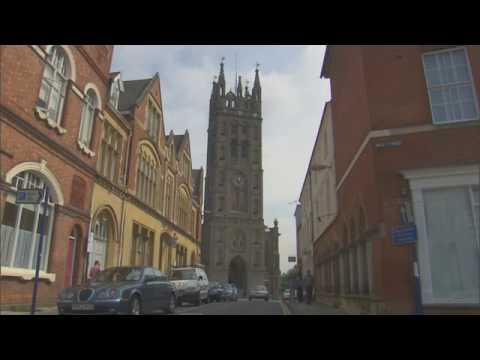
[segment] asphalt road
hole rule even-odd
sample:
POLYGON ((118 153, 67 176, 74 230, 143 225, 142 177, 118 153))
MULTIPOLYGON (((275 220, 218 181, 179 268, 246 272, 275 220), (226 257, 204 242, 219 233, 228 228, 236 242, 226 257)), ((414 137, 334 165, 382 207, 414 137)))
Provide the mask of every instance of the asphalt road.
MULTIPOLYGON (((203 304, 199 306, 191 305, 187 303, 176 309, 175 315, 283 315, 287 314, 287 310, 281 304, 279 300, 270 300, 267 302, 263 300, 253 300, 250 302, 246 299, 238 299, 238 302, 226 302, 203 304)), ((36 312, 38 315, 57 315, 57 310, 54 308, 36 312)), ((26 312, 11 312, 3 311, 0 315, 30 315, 26 312)))
POLYGON ((251 302, 246 299, 240 299, 236 302, 228 302, 212 303, 196 306, 185 304, 184 306, 177 308, 176 315, 285 315, 284 310, 279 300, 271 300, 267 302, 263 300, 252 300, 251 302))

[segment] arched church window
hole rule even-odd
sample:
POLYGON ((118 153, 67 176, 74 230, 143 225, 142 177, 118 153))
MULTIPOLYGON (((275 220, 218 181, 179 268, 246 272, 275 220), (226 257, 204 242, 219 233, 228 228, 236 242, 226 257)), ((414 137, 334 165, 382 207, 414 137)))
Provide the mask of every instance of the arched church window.
POLYGON ((247 206, 247 182, 245 178, 242 174, 238 173, 233 177, 232 182, 232 209, 235 211, 241 211, 246 212, 248 207, 247 206))

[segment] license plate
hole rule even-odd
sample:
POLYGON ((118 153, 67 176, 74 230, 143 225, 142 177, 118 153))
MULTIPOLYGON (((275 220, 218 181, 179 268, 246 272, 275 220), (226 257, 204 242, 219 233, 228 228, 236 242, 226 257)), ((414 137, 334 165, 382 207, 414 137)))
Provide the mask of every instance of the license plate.
POLYGON ((72 310, 77 311, 89 311, 94 310, 94 305, 92 304, 73 304, 72 306, 72 310))

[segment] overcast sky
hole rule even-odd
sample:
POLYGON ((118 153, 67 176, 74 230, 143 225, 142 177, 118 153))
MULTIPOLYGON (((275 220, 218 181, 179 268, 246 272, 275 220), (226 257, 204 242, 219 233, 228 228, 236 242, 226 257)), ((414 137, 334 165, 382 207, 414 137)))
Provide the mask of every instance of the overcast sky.
POLYGON ((250 80, 250 89, 253 84, 255 64, 259 61, 263 108, 264 219, 267 226, 273 226, 273 219, 278 218, 281 236, 279 241, 280 255, 280 265, 282 272, 289 270, 288 256, 296 256, 294 211, 296 206, 290 203, 298 199, 320 122, 324 105, 330 98, 329 81, 319 79, 325 46, 161 46, 133 46, 119 45, 114 48, 113 71, 121 71, 123 80, 147 78, 158 72, 160 77, 166 132, 184 133, 185 129, 189 130, 194 168, 206 167, 207 134, 209 102, 213 77, 218 74, 221 57, 225 57, 225 70, 227 89, 235 87, 235 54, 237 54, 237 71, 245 85, 245 80, 250 80))

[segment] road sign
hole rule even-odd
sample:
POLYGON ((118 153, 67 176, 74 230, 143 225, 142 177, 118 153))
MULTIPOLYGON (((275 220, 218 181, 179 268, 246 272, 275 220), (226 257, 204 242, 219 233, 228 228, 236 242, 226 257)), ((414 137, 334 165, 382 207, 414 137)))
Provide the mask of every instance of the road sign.
POLYGON ((296 257, 288 257, 288 262, 296 262, 296 257))
POLYGON ((16 198, 16 203, 19 204, 38 204, 41 202, 43 193, 42 190, 38 189, 21 189, 17 191, 16 198))
POLYGON ((392 233, 392 237, 394 245, 403 245, 412 244, 416 243, 417 239, 417 230, 415 224, 410 224, 403 226, 393 229, 392 233))

